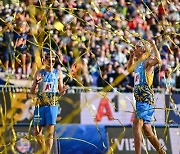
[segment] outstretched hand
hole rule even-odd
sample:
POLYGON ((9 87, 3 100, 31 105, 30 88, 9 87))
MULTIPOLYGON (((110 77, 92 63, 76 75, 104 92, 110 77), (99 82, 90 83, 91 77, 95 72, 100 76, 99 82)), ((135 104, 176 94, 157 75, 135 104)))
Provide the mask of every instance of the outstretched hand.
POLYGON ((38 73, 36 77, 36 82, 37 84, 40 83, 43 79, 40 73, 38 73))

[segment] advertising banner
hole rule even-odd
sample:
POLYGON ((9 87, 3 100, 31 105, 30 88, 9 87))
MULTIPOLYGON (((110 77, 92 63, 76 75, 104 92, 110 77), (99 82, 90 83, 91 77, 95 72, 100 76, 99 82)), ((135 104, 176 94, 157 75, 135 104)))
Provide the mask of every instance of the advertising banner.
POLYGON ((30 132, 28 126, 6 126, 5 130, 4 127, 0 127, 1 133, 2 133, 0 139, 2 145, 2 142, 4 146, 2 146, 1 144, 0 149, 2 153, 7 153, 9 154, 14 153, 18 154, 27 153, 34 153, 35 151, 35 145, 33 140, 29 140, 28 137, 29 136, 33 135, 33 129, 30 129, 30 132))
POLYGON ((59 109, 60 109, 59 113, 59 117, 61 117, 58 119, 62 118, 62 121, 59 122, 64 124, 75 123, 80 123, 80 94, 76 93, 77 94, 67 94, 63 95, 59 101, 60 106, 59 109))
POLYGON ((2 122, 3 124, 5 119, 3 115, 7 114, 7 113, 10 108, 10 102, 11 104, 10 97, 10 93, 8 92, 0 92, 0 125, 2 125, 2 122))
MULTIPOLYGON (((33 128, 29 130, 31 131, 29 133, 28 130, 29 129, 28 126, 15 126, 14 129, 15 129, 16 141, 14 148, 15 147, 14 149, 17 154, 20 153, 18 154, 25 153, 34 153, 36 149, 35 145, 38 144, 34 142, 36 141, 30 140, 28 139, 28 135, 33 135, 33 128)), ((12 131, 10 131, 10 134, 13 139, 12 131)))
MULTIPOLYGON (((10 97, 8 94, 4 95, 1 93, 0 93, 2 97, 0 97, 0 103, 3 108, 3 111, 6 107, 7 116, 10 120, 13 116, 14 121, 16 121, 18 125, 19 124, 29 124, 33 118, 34 108, 35 110, 35 104, 36 102, 34 98, 36 97, 29 97, 29 93, 25 93, 21 92, 23 93, 11 93, 11 100, 10 97), (5 98, 5 102, 4 100, 5 98)), ((67 123, 80 123, 80 95, 78 94, 64 94, 59 100, 59 112, 57 120, 57 123, 62 123, 60 122, 67 123)), ((1 125, 1 121, 0 119, 0 123, 1 125)))
POLYGON ((14 120, 18 122, 16 123, 24 123, 29 124, 32 119, 35 107, 35 103, 36 103, 34 99, 30 98, 28 95, 28 93, 14 93, 12 94, 11 105, 11 110, 9 110, 9 112, 8 117, 11 117, 12 115, 11 116, 12 112, 11 111, 13 110, 14 111, 13 115, 14 120))
MULTIPOLYGON (((109 126, 111 127, 106 127, 106 128, 108 135, 110 146, 111 147, 113 148, 114 152, 114 154, 130 154, 135 153, 135 147, 134 140, 132 132, 132 128, 129 127, 125 128, 125 132, 123 127, 117 127, 109 126)), ((164 134, 164 128, 156 128, 155 131, 156 129, 157 136, 161 145, 167 153, 168 154, 170 154, 171 152, 171 147, 169 135, 169 133, 168 131, 165 137, 164 134), (166 139, 167 136, 167 141, 166 139)), ((156 154, 157 152, 146 137, 144 137, 142 147, 142 154, 146 154, 147 153, 152 154, 156 154)), ((178 153, 171 153, 173 154, 177 154, 178 153)))
POLYGON ((7 113, 8 108, 9 110, 10 108, 10 101, 11 103, 10 97, 10 93, 8 92, 0 92, 0 105, 2 108, 3 113, 5 113, 5 109, 7 113))
POLYGON ((168 95, 165 96, 166 104, 166 108, 170 109, 168 110, 166 110, 166 119, 168 123, 168 124, 179 125, 180 125, 180 94, 174 94, 170 96, 168 95))
MULTIPOLYGON (((109 92, 111 93, 104 94, 106 93, 81 93, 81 123, 84 124, 95 124, 95 120, 98 124, 111 125, 132 125, 132 122, 134 118, 135 101, 132 93, 123 93, 119 94, 109 92)), ((156 106, 157 110, 156 108, 155 115, 155 124, 158 125, 164 125, 165 123, 165 112, 163 109, 165 105, 164 99, 164 95, 160 94, 155 94, 156 106)))
POLYGON ((169 128, 170 136, 172 150, 172 154, 180 154, 180 128, 169 128))
MULTIPOLYGON (((39 150, 41 150, 39 146, 38 148, 38 144, 33 138, 33 128, 34 127, 30 128, 27 126, 14 126, 12 130, 12 128, 8 130, 8 128, 5 133, 7 136, 4 138, 7 146, 6 149, 5 148, 1 150, 6 150, 3 152, 6 153, 6 152, 10 154, 12 153, 21 154, 27 153, 30 154, 35 153, 39 150)), ((54 140, 54 143, 52 149, 52 154, 56 154, 56 140, 54 140)))
POLYGON ((94 125, 78 125, 73 124, 69 125, 57 125, 56 128, 56 137, 60 139, 57 140, 57 147, 58 153, 65 154, 105 154, 108 149, 108 144, 107 142, 108 140, 106 131, 105 126, 100 125, 98 128, 94 125))

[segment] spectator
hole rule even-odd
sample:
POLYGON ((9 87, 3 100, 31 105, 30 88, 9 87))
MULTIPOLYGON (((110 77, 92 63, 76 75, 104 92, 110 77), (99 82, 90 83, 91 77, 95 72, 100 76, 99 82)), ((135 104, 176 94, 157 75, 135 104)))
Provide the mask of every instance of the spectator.
MULTIPOLYGON (((153 84, 153 88, 158 88, 159 90, 160 86, 159 87, 160 84, 160 74, 159 76, 160 68, 159 67, 155 67, 154 72, 153 84)), ((164 76, 164 74, 161 75, 164 76)))
POLYGON ((88 68, 88 63, 86 59, 83 59, 82 63, 83 67, 82 71, 81 78, 82 85, 86 87, 90 87, 91 86, 93 82, 93 78, 92 77, 89 73, 88 68))
POLYGON ((37 35, 37 29, 36 31, 35 27, 30 31, 29 32, 27 38, 28 39, 27 44, 27 54, 29 58, 29 65, 27 69, 27 79, 28 77, 32 78, 36 70, 36 64, 35 57, 35 53, 37 49, 37 47, 36 43, 35 38, 37 35), (32 68, 32 72, 30 72, 31 66, 32 68), (32 75, 29 74, 32 73, 32 75))
POLYGON ((2 51, 3 58, 4 68, 5 73, 6 77, 8 75, 8 71, 10 62, 11 62, 11 67, 10 65, 11 71, 11 73, 14 74, 14 70, 15 58, 13 46, 13 35, 12 28, 13 28, 11 24, 9 23, 6 25, 8 26, 6 31, 4 32, 3 37, 3 43, 4 41, 2 51))
POLYGON ((123 84, 125 88, 125 92, 133 92, 134 86, 134 72, 132 72, 127 76, 126 77, 123 83, 123 84))
POLYGON ((178 70, 176 78, 176 88, 180 88, 180 71, 178 70))
POLYGON ((104 87, 108 86, 108 80, 107 82, 108 77, 106 69, 105 70, 104 66, 101 67, 101 72, 97 80, 97 86, 100 87, 104 87))
MULTIPOLYGON (((22 79, 25 79, 26 77, 26 64, 27 48, 26 42, 27 38, 27 34, 25 33, 21 33, 23 34, 18 35, 20 34, 15 34, 14 37, 16 50, 15 55, 17 57, 20 57, 20 62, 18 59, 18 61, 16 61, 16 76, 17 78, 22 77, 22 79), (19 69, 18 70, 19 66, 20 65, 22 69, 22 76, 20 77, 19 75, 19 71, 18 73, 19 69)), ((17 60, 18 58, 15 59, 17 60)))
POLYGON ((165 70, 165 75, 163 79, 161 81, 160 86, 163 88, 165 88, 165 93, 167 94, 174 91, 176 89, 175 86, 176 82, 175 84, 175 79, 172 78, 172 70, 170 67, 165 70))

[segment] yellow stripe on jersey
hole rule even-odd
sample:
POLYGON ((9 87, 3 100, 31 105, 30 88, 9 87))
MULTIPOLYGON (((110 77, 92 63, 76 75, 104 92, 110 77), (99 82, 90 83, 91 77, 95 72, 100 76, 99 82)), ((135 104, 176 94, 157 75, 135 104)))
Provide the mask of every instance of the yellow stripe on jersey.
POLYGON ((153 83, 153 81, 154 73, 150 74, 148 74, 145 70, 146 81, 149 87, 151 87, 153 83))

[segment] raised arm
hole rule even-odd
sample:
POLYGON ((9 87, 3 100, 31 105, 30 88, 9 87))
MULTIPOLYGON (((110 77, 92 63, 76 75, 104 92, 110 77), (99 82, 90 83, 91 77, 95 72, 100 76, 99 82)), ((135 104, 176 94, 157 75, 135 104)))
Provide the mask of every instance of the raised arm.
POLYGON ((134 63, 134 56, 135 58, 134 54, 134 50, 131 50, 130 53, 130 57, 127 65, 127 69, 131 69, 130 68, 134 63))
POLYGON ((147 60, 146 65, 146 66, 151 67, 156 66, 154 65, 160 64, 160 66, 162 62, 161 59, 160 54, 156 46, 155 41, 151 40, 150 42, 153 52, 154 50, 154 55, 149 57, 147 60))

